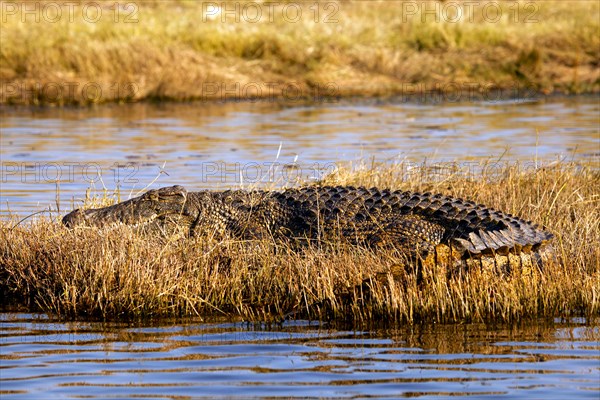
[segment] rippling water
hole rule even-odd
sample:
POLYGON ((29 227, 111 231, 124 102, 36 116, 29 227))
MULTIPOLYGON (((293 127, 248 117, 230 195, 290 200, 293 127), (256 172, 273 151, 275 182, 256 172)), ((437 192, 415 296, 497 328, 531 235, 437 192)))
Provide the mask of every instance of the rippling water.
MULTIPOLYGON (((462 397, 553 398, 600 398, 600 321, 556 321, 550 324, 531 323, 521 326, 452 325, 353 330, 302 321, 271 327, 228 322, 208 323, 197 321, 140 325, 120 323, 61 322, 44 315, 0 313, 0 394, 2 399, 127 398, 196 398, 222 395, 233 397, 414 397, 444 398, 451 394, 462 397)), ((273 167, 286 180, 319 178, 334 162, 372 157, 379 160, 438 161, 470 162, 502 156, 502 160, 600 159, 600 108, 597 97, 572 97, 523 102, 517 101, 460 104, 360 103, 329 103, 314 105, 287 105, 264 103, 188 104, 106 106, 86 109, 3 109, 0 122, 2 175, 0 212, 30 213, 56 207, 57 178, 62 212, 72 206, 70 199, 80 199, 88 187, 115 189, 120 186, 124 194, 133 193, 159 178, 152 187, 181 184, 191 189, 239 186, 269 175, 273 167)))
POLYGON ((208 323, 193 321, 152 325, 130 325, 123 323, 59 322, 42 315, 0 313, 0 392, 2 399, 131 398, 166 399, 220 396, 239 397, 411 397, 444 398, 451 394, 461 397, 486 397, 563 399, 600 397, 600 321, 556 321, 550 324, 532 323, 522 326, 451 325, 415 326, 381 329, 347 330, 304 321, 286 323, 273 327, 240 323, 208 323))
POLYGON ((600 159, 600 106, 596 95, 521 101, 426 104, 386 101, 341 102, 316 104, 240 103, 202 103, 157 105, 141 104, 61 109, 3 108, 1 121, 2 197, 0 212, 10 211, 25 214, 56 207, 58 193, 61 210, 69 209, 82 198, 87 187, 121 189, 124 197, 135 193, 159 178, 151 187, 181 184, 191 189, 236 187, 271 180, 291 184, 297 180, 316 179, 331 169, 335 162, 368 159, 414 162, 455 161, 465 163, 486 159, 519 160, 600 159))

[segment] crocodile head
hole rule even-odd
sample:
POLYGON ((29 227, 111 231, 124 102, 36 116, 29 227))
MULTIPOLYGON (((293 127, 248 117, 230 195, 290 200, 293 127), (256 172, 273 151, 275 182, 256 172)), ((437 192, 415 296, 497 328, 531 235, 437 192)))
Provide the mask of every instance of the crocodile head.
POLYGON ((172 186, 149 191, 141 196, 107 207, 87 210, 77 209, 66 215, 61 222, 68 227, 82 226, 92 226, 101 227, 116 224, 123 224, 132 225, 137 227, 152 226, 161 228, 167 225, 191 225, 195 218, 189 213, 187 205, 187 190, 181 186, 172 186))

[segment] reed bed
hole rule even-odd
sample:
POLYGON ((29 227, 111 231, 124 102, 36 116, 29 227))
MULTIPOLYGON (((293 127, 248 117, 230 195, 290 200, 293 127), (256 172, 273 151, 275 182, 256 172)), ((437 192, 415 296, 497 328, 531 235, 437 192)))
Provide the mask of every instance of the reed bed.
POLYGON ((473 269, 451 276, 431 270, 418 273, 399 254, 384 250, 377 251, 332 243, 296 248, 269 240, 254 241, 214 240, 207 231, 193 238, 175 234, 168 237, 142 236, 125 225, 102 229, 80 228, 69 230, 52 218, 32 218, 22 222, 1 221, 0 284, 3 304, 54 313, 65 318, 84 316, 108 319, 192 316, 223 316, 255 321, 276 321, 286 318, 312 318, 324 320, 419 322, 514 321, 524 319, 600 315, 600 295, 600 175, 596 165, 567 164, 524 170, 517 165, 494 169, 494 176, 484 173, 475 180, 459 169, 434 180, 427 168, 417 171, 402 164, 363 164, 339 169, 319 184, 347 184, 396 188, 419 191, 433 191, 471 199, 543 224, 556 235, 553 244, 557 257, 542 268, 526 274, 518 270, 505 274, 473 269))
POLYGON ((432 96, 436 93, 455 92, 493 96, 490 92, 500 89, 515 97, 554 92, 597 92, 599 88, 600 6, 596 1, 523 1, 507 2, 371 1, 279 2, 225 1, 221 2, 165 1, 115 2, 111 0, 94 2, 0 2, 2 17, 0 60, 0 104, 88 104, 145 100, 211 100, 260 98, 315 99, 344 96, 403 95, 432 96))

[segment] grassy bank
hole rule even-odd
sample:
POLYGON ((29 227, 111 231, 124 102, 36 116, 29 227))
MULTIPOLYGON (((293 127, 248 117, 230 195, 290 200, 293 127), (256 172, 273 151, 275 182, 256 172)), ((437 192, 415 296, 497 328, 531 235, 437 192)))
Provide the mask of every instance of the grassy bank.
POLYGON ((17 3, 1 1, 2 16, 0 63, 0 103, 39 104, 99 103, 116 101, 251 98, 315 99, 323 96, 420 95, 430 92, 488 93, 499 88, 511 96, 556 92, 575 93, 597 91, 600 87, 599 53, 600 43, 600 7, 597 1, 547 1, 499 2, 460 2, 409 2, 393 1, 321 2, 281 2, 277 7, 260 2, 215 2, 221 10, 191 1, 131 2, 129 8, 111 1, 58 6, 56 2, 17 3))
POLYGON ((528 318, 582 315, 597 316, 600 312, 600 191, 600 177, 597 166, 564 164, 533 171, 520 171, 518 166, 495 169, 493 177, 485 174, 477 179, 446 171, 443 179, 431 179, 431 175, 412 175, 406 180, 404 165, 357 166, 353 171, 342 169, 325 179, 326 183, 365 185, 437 192, 469 198, 543 224, 556 235, 553 243, 557 258, 539 270, 526 273, 519 270, 506 274, 476 269, 452 277, 426 270, 419 274, 408 268, 400 281, 391 278, 404 261, 399 255, 384 251, 376 252, 333 244, 324 248, 312 248, 296 251, 267 240, 258 242, 218 241, 205 236, 196 238, 159 238, 137 236, 129 227, 67 230, 54 220, 3 221, 1 226, 0 281, 3 302, 52 312, 67 317, 83 315, 107 318, 201 315, 221 315, 257 320, 279 319, 286 315, 327 319, 378 320, 410 322, 425 321, 512 321, 528 318))

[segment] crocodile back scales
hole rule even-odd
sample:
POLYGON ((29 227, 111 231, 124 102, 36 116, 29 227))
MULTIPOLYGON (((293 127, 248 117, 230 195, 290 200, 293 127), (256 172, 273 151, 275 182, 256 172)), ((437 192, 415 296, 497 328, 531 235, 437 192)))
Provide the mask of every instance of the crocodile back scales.
POLYGON ((419 243, 426 248, 442 243, 447 243, 473 255, 492 252, 504 253, 510 251, 535 250, 552 238, 551 234, 532 223, 502 212, 471 202, 438 194, 383 190, 372 188, 341 186, 317 186, 286 190, 281 192, 271 192, 273 197, 290 209, 295 221, 301 221, 304 226, 298 226, 302 229, 319 226, 326 230, 338 226, 342 234, 348 238, 357 237, 357 241, 374 242, 396 238, 398 242, 419 243))

